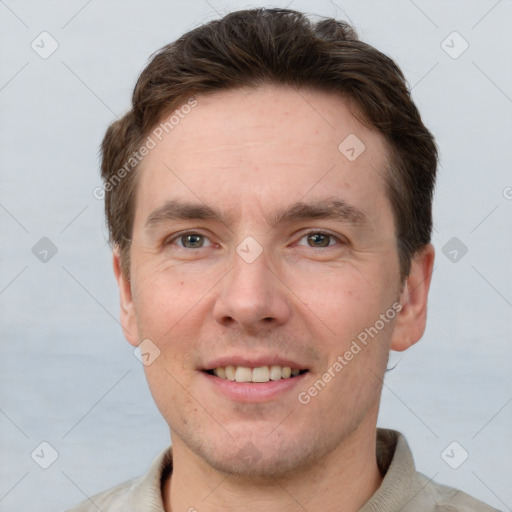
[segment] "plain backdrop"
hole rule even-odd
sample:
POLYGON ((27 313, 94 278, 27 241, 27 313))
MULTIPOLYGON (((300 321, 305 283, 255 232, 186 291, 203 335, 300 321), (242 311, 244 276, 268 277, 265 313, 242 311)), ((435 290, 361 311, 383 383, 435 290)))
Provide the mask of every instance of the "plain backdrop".
POLYGON ((511 376, 512 254, 512 65, 512 4, 511 0, 449 1, 404 0, 356 1, 235 2, 222 0, 153 1, 28 1, 0 0, 0 162, 0 278, 1 350, 0 433, 1 442, 0 511, 60 511, 110 486, 144 473, 154 456, 169 444, 169 431, 151 399, 140 364, 118 325, 119 306, 101 203, 92 194, 100 184, 98 148, 108 124, 128 108, 133 85, 151 53, 193 27, 235 9, 259 6, 280 6, 352 21, 363 39, 391 56, 403 69, 425 122, 436 138, 442 155, 434 209, 436 262, 429 304, 428 328, 422 341, 407 352, 391 354, 392 371, 386 375, 379 425, 401 430, 411 445, 419 471, 436 480, 459 488, 502 510, 512 510, 512 380, 511 376), (43 236, 49 239, 57 252, 37 256, 43 236))

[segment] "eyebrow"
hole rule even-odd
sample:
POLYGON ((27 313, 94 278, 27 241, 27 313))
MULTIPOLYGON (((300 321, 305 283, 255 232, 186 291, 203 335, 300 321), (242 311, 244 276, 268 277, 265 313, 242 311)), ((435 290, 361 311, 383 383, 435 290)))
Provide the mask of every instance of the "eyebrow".
POLYGON ((222 216, 221 212, 204 204, 185 202, 178 200, 165 201, 163 205, 155 209, 147 218, 145 224, 145 228, 149 229, 167 221, 176 220, 216 220, 222 222, 222 216))
MULTIPOLYGON (((361 225, 367 222, 367 217, 362 210, 338 198, 328 198, 322 201, 312 202, 297 202, 281 210, 274 212, 266 218, 268 224, 274 227, 279 224, 283 224, 312 219, 327 219, 340 220, 356 225, 361 225)), ((150 229, 165 222, 175 220, 214 220, 226 224, 233 222, 234 216, 225 217, 220 210, 205 204, 188 202, 180 200, 169 200, 152 212, 147 218, 145 224, 145 229, 150 229)))
POLYGON ((326 219, 341 220, 356 225, 361 225, 367 222, 367 218, 363 211, 341 199, 337 198, 329 198, 322 201, 314 202, 298 202, 291 205, 285 209, 272 214, 268 220, 272 226, 304 220, 315 219, 326 219))

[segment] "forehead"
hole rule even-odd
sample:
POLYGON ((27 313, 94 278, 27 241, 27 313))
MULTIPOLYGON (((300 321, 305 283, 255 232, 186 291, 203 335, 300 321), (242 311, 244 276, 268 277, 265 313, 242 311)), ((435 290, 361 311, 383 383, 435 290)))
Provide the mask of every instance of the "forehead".
POLYGON ((258 88, 230 90, 197 97, 197 106, 185 109, 173 117, 173 123, 165 125, 171 114, 150 135, 156 144, 140 164, 137 191, 136 222, 169 199, 193 199, 215 204, 236 214, 241 211, 258 210, 262 213, 305 198, 316 200, 341 194, 343 200, 359 203, 363 209, 376 210, 388 209, 384 182, 388 167, 385 141, 382 135, 358 122, 344 99, 331 93, 274 86, 263 86, 258 88))

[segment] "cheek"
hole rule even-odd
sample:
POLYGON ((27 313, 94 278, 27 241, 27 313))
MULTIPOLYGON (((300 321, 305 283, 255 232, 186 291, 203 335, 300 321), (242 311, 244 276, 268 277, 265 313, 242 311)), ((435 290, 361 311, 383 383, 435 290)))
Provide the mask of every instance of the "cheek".
POLYGON ((175 357, 164 350, 158 358, 150 365, 144 367, 145 376, 148 384, 149 389, 160 412, 169 424, 175 424, 182 411, 197 404, 191 403, 192 399, 190 393, 184 392, 188 387, 188 382, 184 381, 182 374, 175 369, 171 364, 175 357))
POLYGON ((178 326, 184 318, 195 314, 197 309, 207 299, 208 293, 215 287, 215 283, 222 277, 222 272, 214 269, 191 269, 185 265, 171 265, 164 260, 161 264, 148 264, 139 265, 134 288, 134 303, 139 324, 143 332, 152 332, 156 335, 161 335, 178 326))
POLYGON ((139 267, 137 282, 137 293, 133 295, 138 329, 141 339, 150 339, 159 348, 161 355, 152 367, 145 367, 148 382, 158 390, 164 381, 168 390, 179 386, 166 371, 174 375, 181 375, 180 382, 191 377, 189 370, 196 367, 198 351, 202 345, 203 337, 213 328, 212 311, 213 307, 212 300, 216 285, 222 277, 222 271, 213 268, 191 271, 183 267, 183 271, 178 267, 172 267, 167 265, 139 267))
POLYGON ((392 303, 387 304, 393 294, 380 283, 381 289, 377 289, 375 283, 379 283, 379 280, 371 278, 371 272, 367 268, 364 272, 349 263, 335 268, 326 269, 321 273, 304 271, 294 276, 289 276, 290 287, 301 302, 299 306, 300 314, 309 319, 311 325, 318 325, 328 332, 327 337, 336 348, 349 342, 354 338, 365 328, 373 325, 378 318, 392 303))

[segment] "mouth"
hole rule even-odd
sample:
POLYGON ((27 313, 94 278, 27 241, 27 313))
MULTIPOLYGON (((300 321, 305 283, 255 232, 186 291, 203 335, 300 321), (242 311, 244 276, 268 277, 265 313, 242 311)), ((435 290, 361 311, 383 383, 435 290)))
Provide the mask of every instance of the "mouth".
POLYGON ((308 369, 298 368, 293 368, 289 366, 271 365, 254 367, 244 366, 227 365, 225 366, 220 366, 210 369, 202 370, 208 375, 232 382, 243 383, 258 383, 263 384, 273 381, 288 380, 296 378, 308 372, 308 369))

